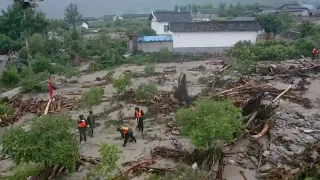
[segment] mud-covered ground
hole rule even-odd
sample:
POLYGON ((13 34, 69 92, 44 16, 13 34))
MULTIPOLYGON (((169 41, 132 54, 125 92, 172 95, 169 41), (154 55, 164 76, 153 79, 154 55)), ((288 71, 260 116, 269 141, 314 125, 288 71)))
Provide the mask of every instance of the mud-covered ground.
MULTIPOLYGON (((303 145, 307 142, 311 142, 320 137, 320 122, 319 118, 320 111, 318 107, 318 90, 320 87, 320 81, 317 79, 312 79, 308 91, 303 95, 311 99, 315 107, 311 109, 306 109, 296 104, 284 101, 281 101, 280 106, 275 113, 280 117, 276 119, 272 129, 267 136, 262 137, 259 141, 263 145, 262 149, 266 160, 262 161, 258 158, 248 153, 250 140, 242 140, 237 142, 231 151, 241 153, 236 153, 225 158, 227 164, 224 170, 224 178, 228 180, 237 180, 244 179, 240 172, 243 171, 245 176, 248 180, 254 180, 266 175, 265 173, 274 165, 286 168, 290 168, 286 154, 298 153, 303 150, 303 145)), ((82 155, 94 157, 99 157, 99 145, 104 142, 114 144, 120 148, 121 152, 119 167, 121 167, 121 163, 137 160, 150 157, 150 151, 157 146, 165 146, 174 148, 173 144, 170 140, 171 137, 175 138, 182 144, 184 148, 191 151, 193 147, 189 140, 178 135, 174 135, 168 131, 166 124, 174 119, 174 114, 159 116, 155 118, 145 120, 145 135, 135 132, 137 139, 137 143, 128 143, 127 147, 122 147, 122 142, 119 138, 120 134, 115 129, 119 125, 118 118, 119 111, 123 112, 125 117, 132 117, 125 121, 125 124, 134 127, 136 122, 133 117, 135 104, 129 104, 122 102, 108 102, 116 92, 111 84, 104 86, 104 98, 106 101, 99 105, 92 108, 93 112, 97 117, 96 121, 98 126, 95 130, 95 134, 94 138, 88 137, 87 143, 79 144, 80 150, 82 155), (122 104, 124 108, 107 114, 105 112, 118 104, 122 104)), ((168 80, 163 84, 158 86, 158 89, 164 91, 171 91, 175 80, 177 80, 181 72, 187 73, 188 83, 188 90, 191 95, 199 94, 206 84, 200 83, 198 78, 212 76, 212 70, 222 66, 216 65, 217 59, 212 60, 180 63, 166 63, 156 65, 156 71, 159 72, 170 69, 177 69, 176 73, 167 75, 168 80), (190 69, 198 67, 202 64, 207 70, 199 71, 191 71, 190 69)), ((66 83, 64 78, 60 77, 54 78, 58 88, 54 93, 65 95, 80 91, 84 92, 88 90, 87 88, 82 88, 82 85, 97 83, 96 78, 106 76, 109 71, 101 71, 84 75, 77 79, 77 83, 66 83)), ((123 72, 129 70, 133 72, 139 71, 143 71, 144 66, 124 66, 114 69, 113 77, 116 78, 123 74, 123 72)), ((0 161, 0 175, 8 175, 13 165, 10 159, 0 161)), ((159 81, 157 76, 143 78, 138 78, 133 80, 133 88, 137 88, 139 84, 159 81)), ((165 159, 157 159, 156 167, 175 167, 177 164, 171 160, 165 159)), ((73 173, 70 177, 65 177, 65 179, 76 180, 83 179, 87 171, 86 166, 82 171, 73 173)), ((269 84, 280 89, 284 89, 289 85, 283 83, 282 80, 274 80, 269 84)), ((80 114, 87 116, 89 110, 69 111, 75 121, 80 114)), ((32 118, 32 115, 27 115, 15 124, 28 126, 28 119, 32 118)), ((49 97, 47 93, 41 94, 31 94, 27 95, 45 99, 49 97)), ((135 177, 132 179, 143 179, 147 176, 143 176, 139 177, 135 177)), ((147 115, 148 107, 142 107, 147 115)), ((0 127, 0 134, 4 131, 0 127)), ((67 95, 79 97, 79 95, 67 95)))

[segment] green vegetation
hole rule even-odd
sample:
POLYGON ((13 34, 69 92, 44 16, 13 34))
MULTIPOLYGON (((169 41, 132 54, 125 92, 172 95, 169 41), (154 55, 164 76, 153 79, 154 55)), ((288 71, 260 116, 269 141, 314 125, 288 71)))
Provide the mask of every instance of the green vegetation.
POLYGON ((80 156, 76 140, 74 136, 70 131, 70 128, 74 126, 70 117, 62 115, 46 115, 32 120, 30 130, 28 131, 16 126, 11 127, 5 131, 2 141, 3 145, 2 153, 5 155, 10 155, 16 164, 18 165, 22 163, 34 163, 46 168, 56 165, 61 165, 67 167, 72 172, 75 164, 79 160, 80 156))
POLYGON ((113 86, 117 91, 117 94, 120 95, 127 91, 128 89, 132 84, 132 76, 130 75, 125 75, 120 77, 114 81, 113 86))
POLYGON ((201 99, 196 102, 194 109, 180 109, 176 114, 176 118, 182 128, 182 132, 189 137, 197 148, 204 149, 210 149, 221 148, 221 141, 229 141, 235 138, 235 134, 240 134, 242 131, 242 127, 243 117, 240 109, 234 106, 230 100, 217 101, 213 101, 208 99, 201 99))
POLYGON ((13 112, 12 108, 7 104, 3 102, 0 101, 0 117, 3 116, 12 114, 13 112))
POLYGON ((83 94, 82 98, 76 103, 81 107, 85 107, 90 108, 93 106, 98 105, 102 102, 103 94, 103 89, 96 87, 89 89, 89 91, 83 94))
POLYGON ((155 71, 155 65, 151 64, 149 64, 145 66, 144 70, 145 74, 149 76, 154 75, 155 71))
POLYGON ((157 94, 157 88, 156 84, 152 83, 148 83, 150 84, 143 84, 139 85, 138 89, 136 91, 136 95, 138 100, 151 100, 153 99, 155 94, 157 94))
POLYGON ((107 179, 112 179, 119 168, 118 169, 117 162, 120 157, 120 150, 114 145, 110 145, 106 143, 103 143, 99 151, 100 153, 101 161, 97 166, 90 170, 91 171, 87 173, 87 179, 90 180, 106 178, 107 176, 107 179))
POLYGON ((13 171, 13 175, 9 177, 0 177, 3 180, 25 180, 30 176, 34 175, 40 172, 42 168, 40 165, 34 164, 26 164, 24 165, 20 165, 14 168, 13 171))

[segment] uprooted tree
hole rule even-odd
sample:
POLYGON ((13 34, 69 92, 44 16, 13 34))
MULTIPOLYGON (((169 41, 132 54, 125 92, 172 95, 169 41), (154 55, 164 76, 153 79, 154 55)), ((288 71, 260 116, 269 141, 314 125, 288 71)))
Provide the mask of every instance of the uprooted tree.
POLYGON ((75 137, 71 134, 70 129, 73 125, 70 117, 62 115, 46 115, 32 120, 31 126, 29 132, 20 127, 16 126, 9 128, 4 134, 2 142, 3 144, 3 148, 2 153, 6 155, 10 155, 16 164, 25 163, 35 163, 41 165, 44 169, 38 174, 34 176, 38 177, 45 177, 50 179, 62 173, 66 168, 69 172, 73 171, 76 164, 80 157, 79 151, 75 137))
MULTIPOLYGON (((217 178, 221 178, 222 168, 223 164, 222 160, 223 156, 222 147, 225 142, 233 140, 235 137, 241 133, 243 129, 242 127, 243 117, 240 109, 234 106, 230 100, 217 101, 213 101, 208 99, 203 99, 196 101, 195 106, 187 109, 180 109, 176 114, 176 118, 181 126, 182 133, 188 136, 199 151, 205 158, 205 162, 208 162, 211 169, 217 162, 219 166, 219 169, 217 174, 217 178)), ((211 172, 209 176, 212 176, 211 172)))

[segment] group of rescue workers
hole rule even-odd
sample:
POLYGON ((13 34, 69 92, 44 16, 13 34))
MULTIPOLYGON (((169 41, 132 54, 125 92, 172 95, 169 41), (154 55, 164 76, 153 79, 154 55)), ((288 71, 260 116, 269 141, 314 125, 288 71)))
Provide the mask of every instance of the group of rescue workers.
MULTIPOLYGON (((86 137, 87 130, 88 132, 90 137, 93 137, 95 125, 95 121, 93 116, 93 112, 91 111, 89 111, 89 115, 86 120, 83 115, 79 115, 78 124, 78 128, 80 136, 80 143, 82 143, 87 140, 86 137)), ((137 142, 135 136, 134 136, 132 128, 123 126, 125 127, 118 127, 117 130, 118 131, 120 132, 123 142, 124 140, 123 146, 125 147, 129 139, 129 143, 130 142, 137 142)), ((135 107, 135 112, 134 116, 137 122, 137 130, 143 133, 144 125, 143 120, 144 122, 144 114, 143 110, 139 107, 135 107)))

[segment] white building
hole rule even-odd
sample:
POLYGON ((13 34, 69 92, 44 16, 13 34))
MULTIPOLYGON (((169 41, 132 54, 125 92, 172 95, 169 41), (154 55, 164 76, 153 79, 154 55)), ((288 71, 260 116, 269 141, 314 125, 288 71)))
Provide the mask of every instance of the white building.
POLYGON ((285 4, 283 5, 279 8, 280 12, 289 13, 295 16, 309 16, 313 15, 313 12, 307 7, 302 4, 298 4, 300 3, 296 4, 285 4))
POLYGON ((263 28, 259 25, 257 21, 208 21, 206 22, 175 22, 169 23, 173 41, 173 51, 180 53, 213 53, 223 51, 228 49, 233 46, 240 41, 250 41, 253 43, 255 43, 259 34, 263 33, 263 28))
POLYGON ((191 22, 192 20, 191 13, 189 12, 152 12, 149 18, 149 21, 151 21, 151 28, 155 31, 157 35, 165 35, 170 34, 169 29, 169 23, 172 22, 191 22))

